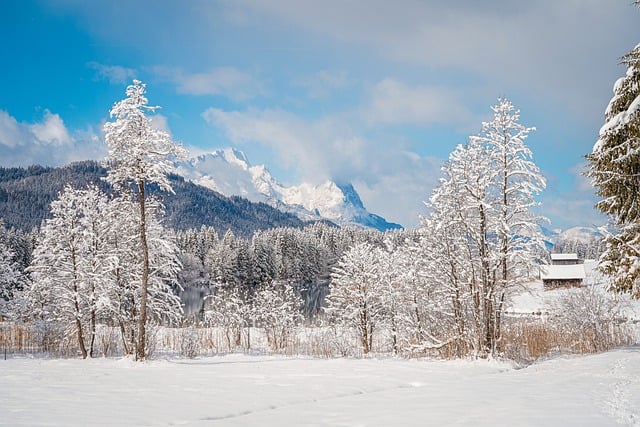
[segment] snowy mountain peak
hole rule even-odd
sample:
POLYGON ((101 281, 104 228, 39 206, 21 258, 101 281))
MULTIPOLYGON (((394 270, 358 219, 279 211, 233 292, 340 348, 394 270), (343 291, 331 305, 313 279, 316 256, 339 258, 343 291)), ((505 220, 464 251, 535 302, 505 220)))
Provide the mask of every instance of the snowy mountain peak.
POLYGON ((390 223, 378 216, 370 213, 366 210, 356 190, 351 183, 337 184, 330 180, 318 185, 305 183, 295 186, 286 187, 277 182, 264 165, 252 166, 243 152, 232 147, 213 151, 176 165, 178 173, 195 183, 217 191, 225 195, 238 195, 255 202, 263 202, 289 213, 294 213, 304 220, 317 219, 327 219, 342 225, 352 224, 383 230, 402 227, 397 224, 390 223))
POLYGON ((346 203, 351 204, 360 209, 364 209, 363 203, 359 195, 351 183, 343 183, 339 184, 336 184, 337 186, 342 192, 344 194, 346 203))
POLYGON ((251 166, 244 152, 241 151, 234 148, 227 148, 223 149, 218 149, 208 154, 202 155, 196 159, 211 157, 209 158, 220 158, 227 162, 231 164, 235 164, 243 168, 243 169, 247 169, 251 166))
POLYGON ((567 241, 574 241, 582 243, 587 243, 591 241, 596 238, 601 238, 602 236, 601 232, 597 228, 589 227, 574 227, 563 231, 560 235, 560 238, 567 241))

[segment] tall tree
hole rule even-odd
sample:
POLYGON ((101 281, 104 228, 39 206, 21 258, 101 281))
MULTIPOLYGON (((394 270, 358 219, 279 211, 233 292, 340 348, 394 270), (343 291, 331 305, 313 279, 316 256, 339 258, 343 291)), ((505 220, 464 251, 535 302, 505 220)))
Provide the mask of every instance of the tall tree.
POLYGON ((532 129, 520 125, 518 112, 509 101, 502 99, 493 108, 494 120, 483 124, 482 132, 454 150, 443 170, 443 178, 431 197, 431 216, 424 224, 437 231, 439 238, 423 240, 433 247, 431 265, 443 266, 445 275, 439 279, 431 272, 426 275, 437 281, 446 280, 445 287, 451 291, 451 311, 454 317, 459 338, 463 339, 471 333, 474 338, 470 343, 476 352, 484 356, 496 354, 500 345, 502 309, 509 291, 526 277, 529 264, 538 257, 543 245, 538 223, 541 219, 531 212, 536 203, 533 197, 545 187, 545 180, 531 159, 532 153, 523 141, 532 129))
POLYGON ((488 321, 486 333, 494 336, 487 336, 487 344, 495 348, 501 335, 500 320, 505 298, 505 291, 526 279, 526 273, 534 255, 544 247, 539 225, 543 218, 534 215, 531 209, 538 205, 534 197, 545 189, 546 182, 539 169, 532 160, 532 152, 524 142, 529 133, 536 129, 524 127, 519 121, 520 113, 508 99, 499 99, 497 104, 492 107, 495 116, 492 121, 483 123, 481 134, 471 139, 483 146, 488 154, 487 165, 493 182, 488 189, 495 223, 495 234, 497 238, 497 278, 490 292, 494 298, 488 301, 490 316, 484 320, 488 321))
POLYGON ((95 293, 89 289, 85 280, 85 268, 83 261, 89 245, 85 237, 85 229, 82 221, 86 192, 67 186, 57 199, 51 203, 52 218, 45 221, 41 228, 41 239, 34 252, 33 261, 29 269, 33 281, 27 292, 31 315, 46 321, 60 322, 65 325, 68 333, 76 336, 79 349, 83 358, 88 356, 87 346, 85 341, 87 332, 87 322, 91 312, 95 312, 95 293))
POLYGON ((630 293, 636 298, 640 298, 640 61, 640 45, 621 58, 627 67, 626 75, 618 79, 613 86, 613 96, 605 110, 605 123, 600 130, 598 139, 591 153, 586 156, 589 163, 586 175, 590 177, 598 195, 603 198, 595 204, 599 210, 609 217, 615 231, 608 233, 606 238, 607 248, 600 259, 600 269, 612 278, 612 288, 617 291, 630 293))
POLYGON ((146 85, 135 79, 132 85, 127 87, 125 99, 116 103, 110 111, 110 115, 115 121, 104 124, 105 140, 109 148, 108 162, 109 166, 107 181, 121 191, 128 192, 137 198, 139 219, 138 235, 142 257, 140 276, 140 309, 138 327, 138 339, 136 351, 136 357, 141 360, 146 358, 146 328, 148 317, 147 309, 150 272, 150 256, 147 238, 147 185, 156 184, 161 190, 172 192, 172 188, 166 175, 173 169, 172 159, 185 157, 185 150, 173 142, 168 133, 154 127, 148 113, 153 113, 158 107, 149 105, 145 95, 146 85))

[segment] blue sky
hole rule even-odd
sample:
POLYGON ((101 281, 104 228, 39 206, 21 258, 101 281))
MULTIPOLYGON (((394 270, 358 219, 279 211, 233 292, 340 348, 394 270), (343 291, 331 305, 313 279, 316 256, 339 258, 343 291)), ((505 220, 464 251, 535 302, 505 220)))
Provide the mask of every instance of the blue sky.
POLYGON ((150 103, 161 106, 158 122, 195 154, 229 146, 243 150, 253 164, 266 164, 278 181, 293 184, 303 181, 319 183, 327 179, 353 182, 368 210, 412 228, 440 174, 439 167, 452 149, 480 130, 498 96, 508 97, 521 111, 521 123, 538 128, 527 141, 549 184, 541 197, 541 212, 552 220, 552 227, 600 224, 605 220, 592 208, 595 198, 588 182, 580 176, 584 158, 595 142, 614 81, 626 71, 618 59, 640 41, 640 12, 627 0, 445 1, 407 1, 207 0, 163 1, 5 0, 0 7, 0 57, 0 165, 59 164, 106 155, 101 128, 113 103, 123 98, 126 85, 135 77, 146 82, 150 103))

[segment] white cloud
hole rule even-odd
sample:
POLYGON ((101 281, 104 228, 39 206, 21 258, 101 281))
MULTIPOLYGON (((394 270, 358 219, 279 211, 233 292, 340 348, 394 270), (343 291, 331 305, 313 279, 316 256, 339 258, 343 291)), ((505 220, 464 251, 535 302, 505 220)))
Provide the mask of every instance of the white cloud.
POLYGON ((171 130, 169 126, 167 117, 158 113, 154 113, 156 114, 150 115, 151 125, 154 128, 166 132, 170 135, 172 134, 171 130))
POLYGON ((585 163, 581 163, 572 167, 568 171, 574 178, 574 186, 576 187, 577 191, 581 193, 594 194, 594 189, 590 179, 583 174, 586 172, 588 165, 585 163))
POLYGON ((104 158, 107 151, 105 146, 95 132, 91 129, 69 132, 60 116, 45 110, 42 121, 34 123, 20 123, 6 111, 0 110, 0 165, 7 167, 14 166, 26 166, 34 164, 53 166, 63 165, 73 161, 104 158))
POLYGON ((426 200, 439 175, 439 160, 423 158, 392 143, 369 140, 363 137, 344 123, 349 121, 336 117, 313 120, 306 120, 293 114, 279 110, 225 111, 211 107, 203 113, 203 118, 213 126, 222 129, 234 144, 243 145, 254 143, 263 145, 276 152, 280 162, 297 173, 298 179, 313 183, 319 183, 327 179, 353 182, 360 192, 366 207, 371 211, 382 215, 389 220, 399 222, 406 226, 416 226, 419 214, 424 213, 422 201, 426 200))
POLYGON ((206 72, 192 73, 176 68, 163 67, 159 66, 150 70, 161 79, 167 80, 176 85, 176 91, 181 94, 198 95, 219 95, 227 97, 232 100, 238 102, 248 100, 264 94, 264 89, 261 83, 251 75, 232 67, 221 67, 212 69, 206 72))
POLYGON ((346 164, 353 165, 353 157, 346 157, 362 144, 357 138, 348 136, 346 132, 338 132, 339 123, 331 120, 307 121, 293 114, 279 110, 250 110, 245 112, 235 111, 229 112, 214 108, 210 108, 203 113, 203 118, 209 123, 224 130, 231 141, 237 144, 258 143, 276 151, 281 161, 286 165, 293 168, 306 179, 316 182, 329 178, 333 174, 341 174, 346 164))
POLYGON ((334 42, 335 48, 365 54, 373 63, 377 57, 413 67, 425 74, 441 73, 457 75, 456 80, 460 82, 460 74, 473 79, 473 85, 493 95, 518 92, 568 108, 576 115, 591 114, 590 118, 595 118, 601 113, 603 100, 608 94, 608 84, 619 57, 628 49, 632 48, 637 37, 637 13, 625 2, 614 5, 608 0, 570 1, 543 0, 524 2, 509 2, 498 0, 480 2, 469 0, 455 2, 410 0, 399 2, 381 0, 344 2, 339 0, 329 0, 322 2, 290 0, 271 2, 239 0, 254 19, 284 28, 293 27, 306 36, 334 42))
POLYGON ((327 99, 331 94, 337 90, 343 89, 351 85, 351 82, 346 71, 342 70, 341 71, 321 70, 312 75, 303 78, 297 79, 292 83, 296 86, 307 88, 309 98, 314 99, 327 99))
POLYGON ((558 228, 565 229, 576 226, 600 226, 607 222, 607 218, 594 208, 595 201, 592 197, 576 194, 569 194, 553 197, 544 198, 541 206, 536 210, 540 213, 552 219, 552 228, 558 228))
POLYGON ((115 65, 106 65, 91 61, 93 62, 86 63, 88 67, 94 69, 96 72, 96 78, 108 80, 111 84, 123 84, 130 83, 136 76, 136 71, 133 69, 115 65))
POLYGON ((8 147, 10 149, 15 147, 21 142, 23 130, 17 121, 5 111, 0 110, 0 146, 8 147))
POLYGON ((564 229, 580 225, 586 226, 601 225, 607 223, 607 218, 594 207, 598 199, 589 179, 583 175, 587 165, 581 162, 564 171, 572 179, 567 182, 561 182, 555 174, 547 174, 547 189, 539 196, 542 204, 536 211, 552 220, 551 227, 564 229))
POLYGON ((29 125, 29 129, 31 133, 41 144, 57 146, 68 145, 71 143, 71 139, 67 130, 62 120, 58 114, 53 114, 49 111, 45 109, 44 114, 43 122, 29 125))
POLYGON ((428 200, 434 187, 438 184, 442 160, 428 157, 422 157, 414 153, 405 153, 398 160, 398 170, 393 174, 382 176, 375 182, 369 184, 356 179, 354 183, 368 210, 382 216, 388 220, 396 222, 408 228, 418 227, 420 217, 428 214, 424 202, 428 200))
POLYGON ((371 123, 385 125, 410 124, 428 125, 437 124, 464 124, 466 128, 472 119, 471 113, 455 90, 443 87, 416 86, 412 87, 391 78, 386 78, 375 85, 372 90, 370 105, 366 106, 363 112, 365 119, 371 123))

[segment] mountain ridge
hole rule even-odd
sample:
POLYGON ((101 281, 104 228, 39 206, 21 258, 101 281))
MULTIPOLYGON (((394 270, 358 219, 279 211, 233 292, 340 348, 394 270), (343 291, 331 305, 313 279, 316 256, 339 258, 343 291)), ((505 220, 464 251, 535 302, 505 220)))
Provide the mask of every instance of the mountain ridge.
POLYGON ((244 152, 233 148, 224 148, 200 155, 176 165, 178 173, 187 179, 228 196, 235 195, 245 197, 254 202, 263 202, 283 211, 297 215, 301 220, 328 220, 340 225, 351 225, 372 228, 382 231, 402 228, 401 225, 390 222, 378 215, 368 212, 352 183, 346 182, 337 183, 328 180, 318 185, 309 184, 304 182, 298 185, 286 186, 276 180, 265 165, 251 165, 244 152))
MULTIPOLYGON (((179 230, 209 226, 213 227, 221 234, 231 229, 237 236, 250 237, 255 231, 282 226, 298 228, 304 227, 308 223, 291 214, 283 212, 263 203, 255 203, 240 197, 228 197, 209 189, 188 181, 178 175, 170 174, 169 178, 175 194, 170 195, 160 192, 152 184, 149 189, 151 193, 160 197, 165 205, 165 222, 173 228, 179 230)), ((82 161, 59 167, 32 166, 28 168, 0 168, 0 216, 4 221, 6 227, 29 231, 39 228, 41 221, 50 217, 50 202, 55 200, 66 184, 70 184, 77 188, 81 188, 91 183, 98 185, 104 192, 110 193, 111 189, 102 178, 106 176, 106 168, 94 161, 82 161)))

